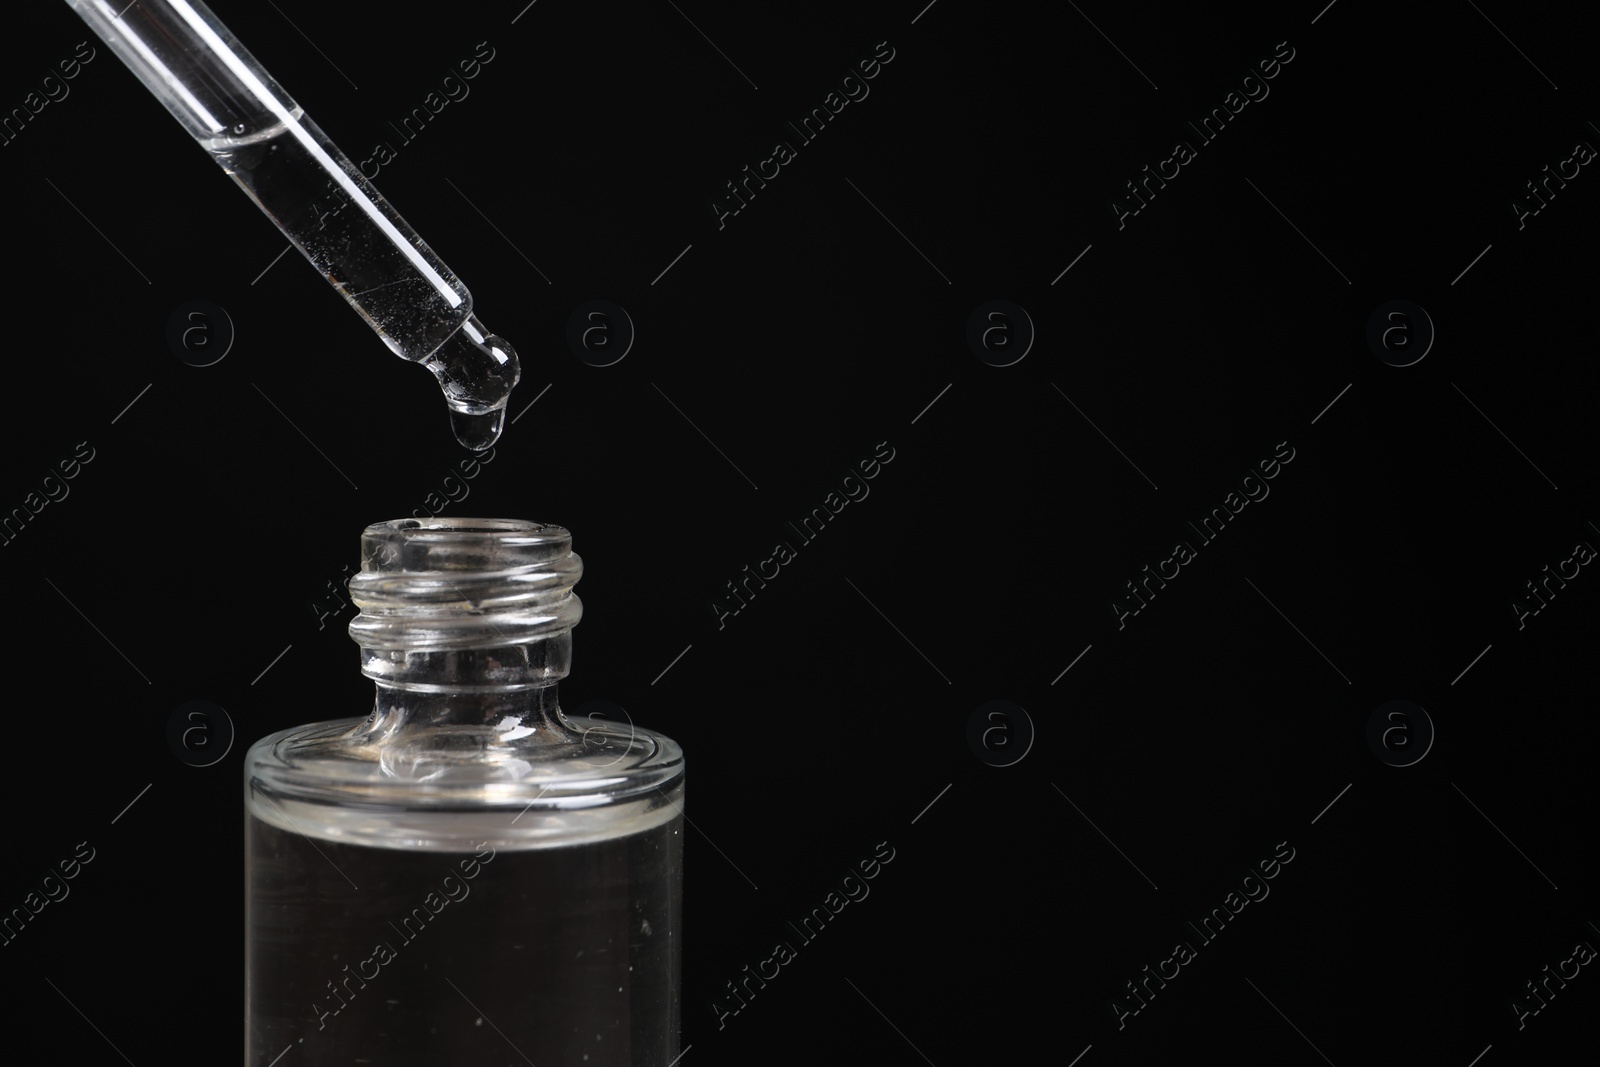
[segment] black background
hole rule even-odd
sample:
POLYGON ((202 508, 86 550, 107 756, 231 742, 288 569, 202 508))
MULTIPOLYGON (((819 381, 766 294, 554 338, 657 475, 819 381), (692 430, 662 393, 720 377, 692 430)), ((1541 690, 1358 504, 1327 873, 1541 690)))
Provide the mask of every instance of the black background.
MULTIPOLYGON (((688 760, 683 1062, 989 1062, 1029 1054, 1087 1066, 1217 1054, 1278 1063, 1539 1063, 1591 1034, 1600 980, 1589 966, 1520 1031, 1512 1000, 1583 940, 1600 945, 1594 852, 1593 578, 1587 566, 1520 629, 1511 602, 1527 582, 1599 537, 1592 424, 1594 179, 1587 166, 1519 230, 1511 199, 1598 131, 1590 45, 1568 18, 1499 5, 1122 6, 802 5, 458 3, 420 20, 357 5, 217 3, 216 13, 354 160, 484 40, 495 58, 380 174, 376 184, 473 291, 481 318, 522 353, 513 424, 449 514, 529 518, 568 526, 586 566, 567 708, 603 699, 683 743, 688 760), (1295 451, 1270 488, 1120 630, 1111 601, 1282 441, 1295 451), (1270 888, 1120 1031, 1112 1001, 1282 841, 1295 851, 1270 888), (895 57, 796 159, 721 228, 708 202, 884 40, 895 57), (1109 202, 1283 41, 1295 58, 1122 229, 1109 202), (720 628, 712 602, 883 441, 894 458, 793 562, 720 628), (883 841, 894 862, 736 1016, 711 1004, 883 841), (625 360, 596 368, 567 349, 567 316, 591 298, 626 307, 638 336, 625 360), (1438 336, 1421 363, 1390 367, 1365 342, 1368 315, 1395 298, 1425 307, 1438 336), (1368 716, 1392 698, 1423 706, 1437 735, 1421 763, 1388 767, 1366 743, 1368 716), (1020 363, 990 366, 966 344, 968 316, 992 298, 1025 307, 1038 336, 1020 363), (1018 763, 990 767, 968 743, 968 720, 990 699, 1023 707, 1035 737, 1018 763)), ((255 738, 301 722, 363 715, 372 696, 327 583, 341 589, 364 525, 426 508, 462 459, 431 378, 390 353, 269 225, 102 44, 93 60, 0 151, 11 254, 3 509, 20 508, 82 441, 94 450, 62 498, 9 532, 9 848, 0 907, 16 908, 81 841, 96 852, 69 888, 0 949, 14 1030, 77 1062, 234 1061, 242 1034, 241 757, 255 738), (190 367, 164 340, 173 310, 197 298, 225 308, 236 335, 221 363, 190 367), (237 734, 221 762, 193 768, 168 747, 168 717, 190 699, 221 706, 237 734)), ((0 107, 17 107, 90 31, 60 3, 35 6, 0 43, 0 107)))

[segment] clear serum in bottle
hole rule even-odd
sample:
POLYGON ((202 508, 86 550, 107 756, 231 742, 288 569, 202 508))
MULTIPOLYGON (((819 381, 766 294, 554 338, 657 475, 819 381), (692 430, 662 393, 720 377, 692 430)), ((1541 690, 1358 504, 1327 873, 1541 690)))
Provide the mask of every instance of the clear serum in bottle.
POLYGON ((568 673, 581 564, 563 527, 526 521, 443 518, 376 523, 361 535, 361 569, 348 584, 361 613, 349 626, 377 695, 370 715, 282 730, 255 743, 246 757, 246 1067, 370 1063, 396 1067, 523 1062, 611 1067, 667 1067, 679 1055, 684 759, 675 741, 627 722, 571 718, 559 706, 556 683, 568 673))

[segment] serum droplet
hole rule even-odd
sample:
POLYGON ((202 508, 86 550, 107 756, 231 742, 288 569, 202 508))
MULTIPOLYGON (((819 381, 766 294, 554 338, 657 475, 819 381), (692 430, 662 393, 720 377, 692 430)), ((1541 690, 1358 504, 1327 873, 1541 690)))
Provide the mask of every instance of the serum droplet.
POLYGON ((453 431, 459 443, 472 450, 483 451, 495 445, 504 427, 504 412, 511 391, 520 379, 520 364, 514 348, 502 339, 488 332, 474 315, 469 315, 460 328, 422 363, 434 375, 446 397, 453 431))
POLYGON ((500 436, 504 422, 504 407, 485 414, 475 415, 450 409, 449 415, 452 429, 457 440, 462 446, 475 451, 483 451, 493 446, 500 436))

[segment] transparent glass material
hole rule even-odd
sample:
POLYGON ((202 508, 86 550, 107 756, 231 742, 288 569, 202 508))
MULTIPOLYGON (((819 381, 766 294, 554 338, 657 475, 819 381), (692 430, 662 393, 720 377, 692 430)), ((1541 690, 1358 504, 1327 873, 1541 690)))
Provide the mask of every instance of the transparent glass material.
POLYGON ((515 349, 485 328, 474 313, 472 294, 357 168, 200 0, 66 0, 80 16, 380 336, 393 353, 430 369, 444 392, 456 436, 464 446, 482 451, 492 445, 503 427, 505 407, 521 372, 515 349))
POLYGON ((556 684, 568 671, 581 565, 565 528, 523 521, 439 518, 374 524, 361 537, 361 570, 348 584, 361 613, 349 626, 377 695, 370 715, 284 730, 256 742, 246 756, 246 1067, 370 1063, 392 1066, 521 1063, 668 1067, 679 1052, 684 759, 675 741, 630 723, 570 717, 560 709, 556 684))

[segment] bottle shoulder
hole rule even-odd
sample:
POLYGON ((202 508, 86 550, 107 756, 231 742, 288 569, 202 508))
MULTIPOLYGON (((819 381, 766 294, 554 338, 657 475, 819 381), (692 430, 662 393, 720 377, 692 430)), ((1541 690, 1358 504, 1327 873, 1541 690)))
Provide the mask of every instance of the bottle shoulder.
POLYGON ((680 814, 683 797, 684 756, 675 740, 636 725, 582 717, 565 718, 556 734, 522 724, 392 724, 375 715, 293 727, 264 737, 249 748, 243 765, 248 813, 280 828, 334 841, 455 851, 484 840, 503 848, 536 848, 582 843, 652 828, 680 814))

